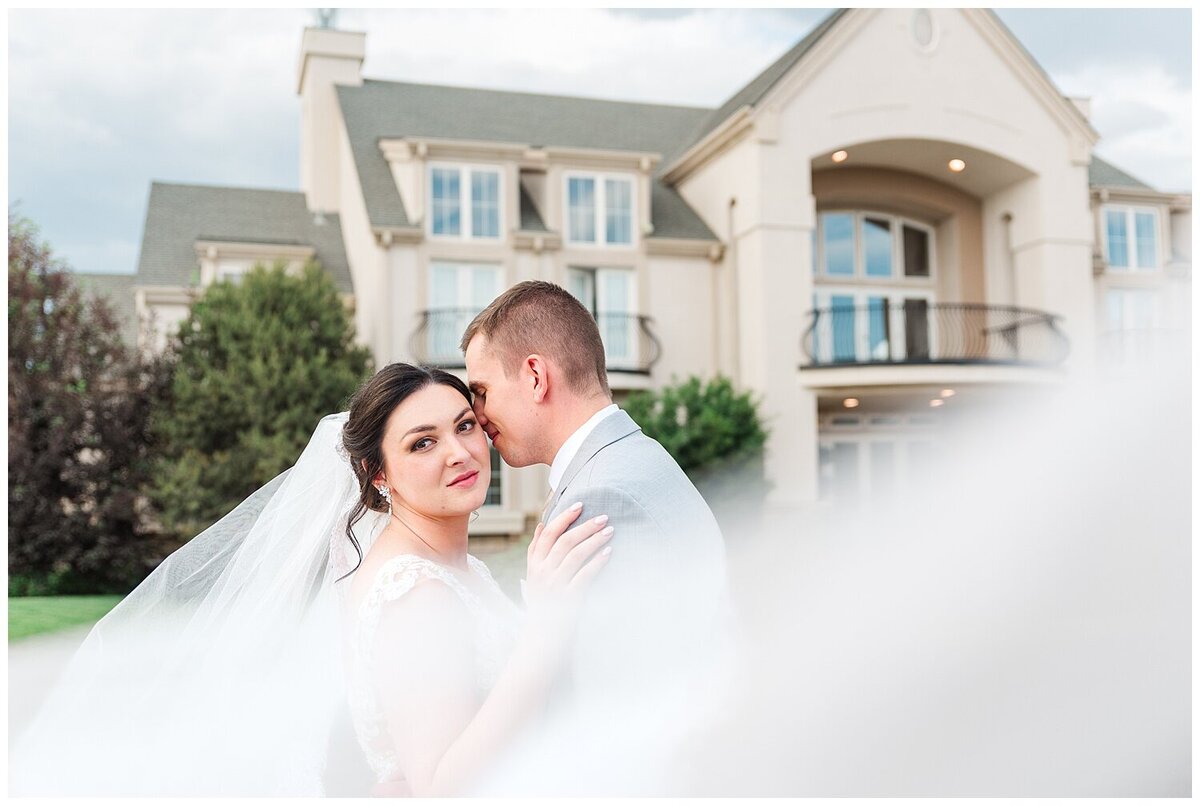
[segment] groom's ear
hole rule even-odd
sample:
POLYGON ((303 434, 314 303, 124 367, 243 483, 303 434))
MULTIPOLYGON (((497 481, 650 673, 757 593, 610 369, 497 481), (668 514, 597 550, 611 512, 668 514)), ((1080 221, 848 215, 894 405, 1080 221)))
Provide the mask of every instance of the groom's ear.
POLYGON ((538 354, 531 354, 525 358, 525 368, 527 372, 526 380, 529 385, 533 395, 534 403, 542 403, 549 391, 549 368, 544 358, 538 354))

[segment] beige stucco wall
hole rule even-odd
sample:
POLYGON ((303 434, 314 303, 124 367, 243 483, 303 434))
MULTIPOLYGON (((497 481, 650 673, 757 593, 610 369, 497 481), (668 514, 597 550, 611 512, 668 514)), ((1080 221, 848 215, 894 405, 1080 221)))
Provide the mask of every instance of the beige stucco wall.
MULTIPOLYGON (((982 11, 931 9, 937 32, 935 48, 923 50, 911 36, 912 9, 856 10, 850 11, 756 107, 750 129, 681 181, 681 193, 728 244, 723 270, 733 299, 722 308, 724 322, 736 326, 739 348, 733 358, 741 384, 764 394, 766 414, 778 421, 767 450, 767 473, 794 501, 815 499, 816 398, 797 369, 799 335, 814 285, 811 252, 816 208, 844 203, 878 208, 881 195, 908 216, 923 209, 938 225, 939 294, 945 299, 1023 305, 1062 314, 1072 343, 1090 345, 1094 334, 1091 257, 1093 239, 1086 172, 1093 134, 982 11), (850 164, 813 174, 814 161, 835 151, 890 140, 918 143, 909 161, 921 162, 920 142, 935 150, 930 166, 945 166, 956 144, 987 155, 992 173, 984 185, 959 182, 947 172, 897 176, 898 165, 855 168, 850 164), (736 198, 731 224, 729 199, 736 198)), ((1072 353, 1072 364, 1087 365, 1087 346, 1072 353)))
POLYGON ((391 312, 388 305, 380 305, 379 300, 389 300, 383 250, 378 245, 370 224, 344 124, 339 113, 336 117, 336 158, 327 161, 340 163, 341 167, 337 172, 339 184, 338 206, 342 235, 356 300, 355 321, 359 341, 370 348, 378 368, 391 360, 388 329, 391 312))
POLYGON ((301 188, 305 193, 309 209, 339 212, 340 190, 340 168, 347 163, 329 157, 338 151, 340 112, 334 85, 360 86, 362 82, 361 66, 365 51, 365 34, 332 30, 308 28, 304 31, 299 62, 298 91, 301 103, 300 172, 301 188))
POLYGON ((694 375, 707 379, 716 375, 713 276, 713 266, 707 259, 653 256, 648 261, 641 312, 653 318, 652 328, 662 347, 660 358, 652 370, 652 384, 659 386, 694 375))
POLYGON ((1173 211, 1169 216, 1170 242, 1172 249, 1172 261, 1190 265, 1192 253, 1192 214, 1190 209, 1173 211))

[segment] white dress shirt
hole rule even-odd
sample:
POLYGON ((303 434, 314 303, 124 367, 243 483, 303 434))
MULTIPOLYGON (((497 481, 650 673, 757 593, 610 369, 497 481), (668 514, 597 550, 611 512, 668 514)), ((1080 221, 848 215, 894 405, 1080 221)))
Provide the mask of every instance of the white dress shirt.
POLYGON ((551 491, 556 490, 563 476, 582 444, 598 424, 604 419, 619 410, 617 404, 611 404, 597 412, 575 431, 563 444, 558 451, 551 466, 549 474, 549 484, 551 491))

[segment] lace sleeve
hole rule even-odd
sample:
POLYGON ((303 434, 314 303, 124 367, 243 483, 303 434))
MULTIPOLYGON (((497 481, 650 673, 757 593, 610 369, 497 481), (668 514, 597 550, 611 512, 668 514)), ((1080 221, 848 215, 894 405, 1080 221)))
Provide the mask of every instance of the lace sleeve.
POLYGON ((474 612, 477 606, 475 599, 452 573, 432 561, 413 555, 400 555, 388 561, 381 567, 374 583, 363 599, 358 615, 356 634, 356 652, 362 661, 368 658, 384 605, 400 599, 408 593, 422 580, 431 579, 444 583, 474 612))

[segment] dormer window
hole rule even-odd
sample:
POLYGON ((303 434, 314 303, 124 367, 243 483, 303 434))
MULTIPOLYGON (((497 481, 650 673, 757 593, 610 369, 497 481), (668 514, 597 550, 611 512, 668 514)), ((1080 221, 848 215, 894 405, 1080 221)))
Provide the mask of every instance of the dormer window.
POLYGON ((632 176, 573 172, 566 175, 566 227, 567 241, 571 244, 606 246, 631 246, 633 242, 634 203, 634 180, 632 176))
POLYGON ((1156 208, 1116 205, 1104 206, 1104 235, 1107 262, 1110 270, 1120 271, 1141 270, 1154 270, 1160 267, 1158 251, 1158 214, 1156 208))
POLYGON ((429 230, 431 235, 446 238, 498 240, 500 236, 501 205, 500 170, 492 167, 449 164, 433 164, 430 169, 430 199, 429 230))

